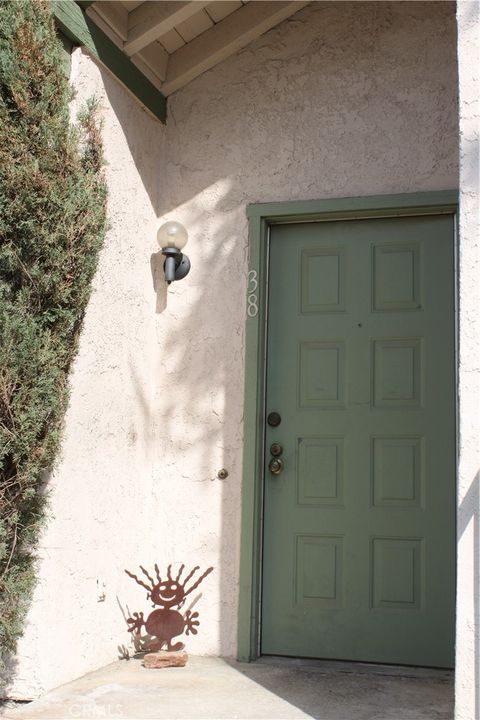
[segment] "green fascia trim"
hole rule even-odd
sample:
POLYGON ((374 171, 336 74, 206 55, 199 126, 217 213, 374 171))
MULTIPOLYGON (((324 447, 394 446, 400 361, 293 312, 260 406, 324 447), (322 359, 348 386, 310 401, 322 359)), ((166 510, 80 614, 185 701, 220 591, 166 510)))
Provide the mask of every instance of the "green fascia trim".
POLYGON ((320 200, 252 204, 247 207, 249 222, 249 270, 257 273, 258 314, 254 317, 246 317, 245 387, 244 398, 244 437, 241 526, 241 543, 237 658, 248 663, 261 655, 260 639, 262 519, 263 515, 264 401, 265 393, 267 298, 269 226, 282 223, 377 217, 392 217, 404 215, 441 214, 456 214, 458 210, 458 190, 320 200))
POLYGON ((52 4, 54 18, 60 31, 76 44, 84 47, 108 69, 124 86, 128 91, 132 93, 149 112, 165 124, 166 118, 166 99, 161 93, 140 71, 130 60, 95 24, 84 12, 78 3, 73 0, 53 0, 52 4))
POLYGON ((258 272, 258 303, 259 311, 255 318, 248 317, 246 328, 246 375, 244 401, 244 439, 240 573, 239 596, 238 643, 238 660, 249 662, 258 656, 260 621, 260 584, 261 580, 260 565, 263 488, 258 479, 262 478, 263 464, 263 429, 265 376, 266 326, 267 298, 267 288, 264 280, 267 274, 267 255, 264 242, 267 232, 267 224, 259 216, 250 221, 250 242, 249 267, 258 272))
POLYGON ((396 211, 400 214, 414 210, 420 213, 424 210, 428 212, 429 208, 433 206, 446 206, 445 212, 450 212, 452 207, 458 204, 458 190, 445 190, 410 194, 401 194, 359 197, 351 197, 336 199, 268 203, 255 203, 247 206, 247 214, 249 218, 262 217, 271 222, 306 221, 310 219, 321 220, 328 220, 337 217, 358 217, 379 216, 382 211, 387 211, 390 216, 396 211))

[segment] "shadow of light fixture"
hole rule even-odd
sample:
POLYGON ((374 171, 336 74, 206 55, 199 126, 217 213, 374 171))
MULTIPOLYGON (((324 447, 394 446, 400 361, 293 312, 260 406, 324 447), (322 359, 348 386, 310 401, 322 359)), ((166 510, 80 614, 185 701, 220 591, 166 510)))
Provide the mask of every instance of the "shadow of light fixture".
POLYGON ((176 221, 169 221, 160 226, 157 233, 157 241, 165 258, 164 266, 165 280, 169 285, 175 280, 182 280, 189 272, 191 267, 189 258, 181 252, 188 241, 188 235, 187 231, 183 225, 176 221))

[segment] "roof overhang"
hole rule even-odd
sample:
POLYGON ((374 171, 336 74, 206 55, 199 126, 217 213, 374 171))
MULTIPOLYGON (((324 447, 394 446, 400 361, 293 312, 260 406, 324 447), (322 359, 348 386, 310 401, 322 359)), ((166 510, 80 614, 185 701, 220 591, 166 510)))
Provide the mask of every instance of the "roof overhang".
POLYGON ((54 15, 58 28, 74 43, 82 46, 114 74, 148 111, 165 122, 167 97, 203 73, 249 44, 258 37, 295 13, 306 5, 309 1, 243 0, 189 1, 173 0, 53 0, 54 15))

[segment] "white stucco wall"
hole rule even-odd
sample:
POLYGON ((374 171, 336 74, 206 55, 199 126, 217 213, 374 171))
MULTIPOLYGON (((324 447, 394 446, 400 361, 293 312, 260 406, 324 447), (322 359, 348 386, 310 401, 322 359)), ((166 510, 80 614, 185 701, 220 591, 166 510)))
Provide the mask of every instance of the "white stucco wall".
POLYGON ((457 12, 458 34, 460 148, 459 289, 459 467, 458 490, 458 568, 456 666, 456 720, 469 720, 480 717, 480 494, 480 266, 480 8, 479 2, 459 2, 457 12))
POLYGON ((79 352, 71 378, 71 399, 66 419, 62 455, 51 481, 51 519, 42 542, 39 582, 23 639, 19 643, 15 683, 8 693, 16 697, 31 697, 117 658, 117 645, 128 641, 117 600, 124 606, 128 578, 122 573, 124 565, 149 556, 152 529, 156 521, 155 507, 141 500, 152 496, 154 449, 150 413, 157 347, 155 335, 155 303, 149 259, 157 223, 164 137, 164 127, 148 115, 107 72, 102 71, 79 49, 72 56, 72 81, 76 91, 72 114, 93 94, 100 100, 109 192, 109 230, 87 312, 79 352), (97 601, 105 591, 105 602, 97 601))
POLYGON ((250 202, 334 197, 445 189, 457 186, 456 67, 455 11, 452 3, 314 3, 170 98, 167 128, 150 119, 123 90, 79 51, 74 54, 73 81, 78 90, 77 104, 95 91, 103 100, 112 228, 102 258, 74 372, 62 460, 52 480, 52 520, 45 536, 39 586, 19 652, 16 696, 30 696, 117 658, 118 645, 129 641, 119 606, 148 611, 144 591, 122 573, 124 567, 182 562, 216 567, 200 589, 200 634, 188 638, 189 652, 231 655, 236 651, 237 594, 241 490, 245 292, 248 243, 245 207, 250 202), (154 293, 150 268, 157 217, 182 220, 190 232, 191 275, 168 290, 160 281, 154 293), (105 584, 105 602, 97 603, 96 579, 105 584), (215 477, 222 466, 230 473, 225 481, 215 477))

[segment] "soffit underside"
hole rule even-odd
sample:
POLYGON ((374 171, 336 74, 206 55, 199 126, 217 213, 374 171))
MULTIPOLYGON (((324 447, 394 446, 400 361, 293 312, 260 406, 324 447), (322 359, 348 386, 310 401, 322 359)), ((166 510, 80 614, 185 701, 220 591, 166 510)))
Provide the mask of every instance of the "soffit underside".
POLYGON ((308 4, 301 0, 282 2, 263 0, 218 0, 207 2, 196 0, 188 2, 162 0, 98 0, 87 5, 86 14, 134 64, 138 69, 164 96, 168 96, 231 55, 308 4))

